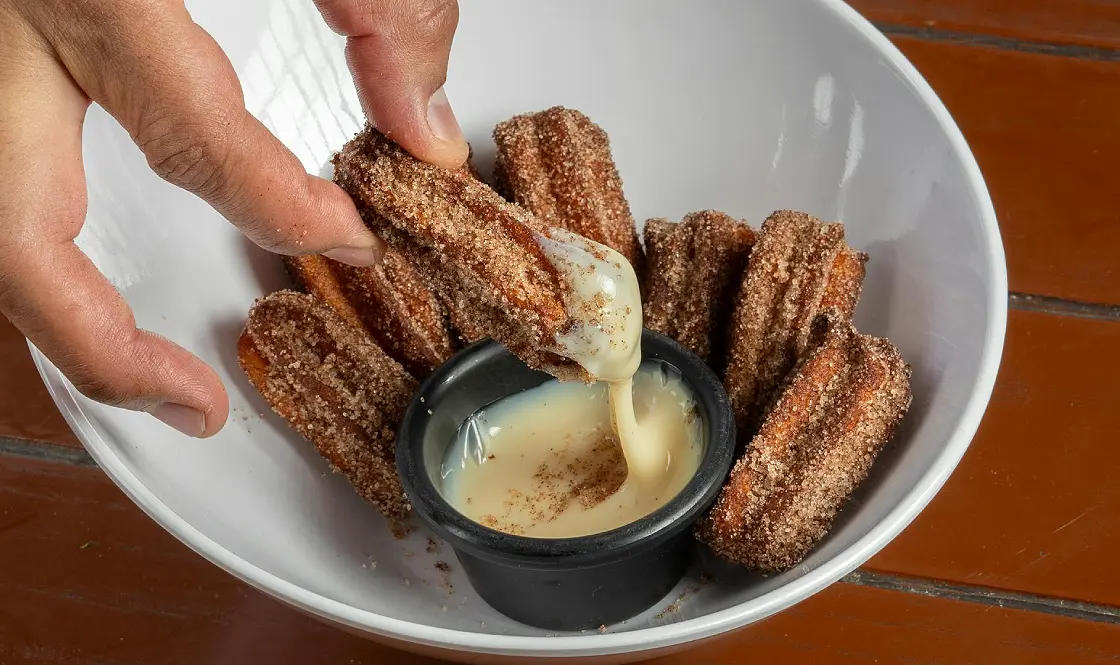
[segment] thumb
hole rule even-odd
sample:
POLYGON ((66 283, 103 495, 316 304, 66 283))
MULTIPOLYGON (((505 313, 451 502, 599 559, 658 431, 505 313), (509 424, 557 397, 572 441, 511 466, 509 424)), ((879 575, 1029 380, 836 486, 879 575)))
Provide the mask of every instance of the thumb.
POLYGON ((377 128, 419 159, 447 168, 460 167, 468 157, 468 147, 443 88, 453 36, 458 22, 458 3, 454 0, 315 0, 330 28, 347 37, 347 59, 365 113, 377 128))

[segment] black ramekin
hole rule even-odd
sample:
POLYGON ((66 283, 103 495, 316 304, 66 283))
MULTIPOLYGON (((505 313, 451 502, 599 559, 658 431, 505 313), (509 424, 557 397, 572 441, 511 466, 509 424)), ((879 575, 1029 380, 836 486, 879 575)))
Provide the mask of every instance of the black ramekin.
POLYGON ((705 425, 705 449, 696 475, 675 498, 650 515, 622 527, 593 535, 560 539, 531 538, 506 534, 481 525, 463 516, 440 495, 440 464, 461 423, 483 406, 551 380, 550 375, 530 369, 500 344, 485 339, 460 351, 425 380, 408 409, 398 434, 397 468, 415 513, 453 548, 471 584, 482 599, 508 617, 533 626, 555 630, 584 630, 621 621, 641 613, 666 596, 682 577, 689 562, 691 526, 713 502, 732 464, 735 443, 732 410, 720 380, 698 357, 668 337, 646 329, 641 340, 644 360, 660 360, 674 366, 693 390, 705 425))

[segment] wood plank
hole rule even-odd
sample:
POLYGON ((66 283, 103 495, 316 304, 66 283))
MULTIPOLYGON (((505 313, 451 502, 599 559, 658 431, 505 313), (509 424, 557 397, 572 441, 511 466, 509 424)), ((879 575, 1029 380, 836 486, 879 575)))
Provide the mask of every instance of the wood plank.
POLYGON ((995 204, 1007 255, 1011 291, 1120 305, 1120 274, 1116 257, 1120 254, 1120 229, 1115 198, 1115 165, 1120 159, 1120 121, 1115 110, 1120 106, 1120 63, 1099 62, 897 37, 895 42, 931 83, 959 124, 984 173, 995 204))
POLYGON ((53 403, 32 362, 26 340, 7 319, 0 315, 0 436, 45 441, 76 447, 80 444, 53 403))
POLYGON ((965 459, 942 491, 912 525, 870 563, 874 570, 1029 592, 1120 606, 1120 571, 1109 554, 1120 550, 1120 485, 1114 476, 1120 465, 1120 417, 1116 409, 1116 397, 1120 392, 1120 323, 1012 310, 1001 372, 986 417, 965 459))
MULTIPOLYGON (((96 469, 0 456, 0 663, 110 665, 215 664, 250 662, 291 665, 319 662, 366 664, 391 662, 409 665, 437 665, 435 659, 407 655, 320 624, 255 592, 186 549, 142 514, 96 469)), ((1120 647, 1120 625, 1091 622, 865 587, 841 584, 778 616, 752 627, 654 662, 664 665, 727 665, 742 662, 745 654, 778 662, 799 662, 810 656, 824 664, 1008 662, 1030 664, 1114 662, 1120 647)))
POLYGON ((1120 7, 1115 0, 850 0, 850 4, 874 22, 987 34, 1006 38, 1112 48, 1120 48, 1120 7))
POLYGON ((840 665, 864 665, 868 663, 920 665, 971 663, 1013 663, 1020 665, 1115 663, 1120 649, 1120 626, 1085 622, 1054 616, 842 584, 838 584, 773 618, 694 651, 654 662, 660 665, 728 665, 750 662, 800 663, 817 662, 840 665))

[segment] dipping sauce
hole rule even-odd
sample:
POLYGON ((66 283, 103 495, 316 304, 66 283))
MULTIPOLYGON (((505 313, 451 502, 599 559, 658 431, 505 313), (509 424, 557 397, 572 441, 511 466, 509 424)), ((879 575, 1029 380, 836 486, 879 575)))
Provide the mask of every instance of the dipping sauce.
POLYGON ((620 253, 606 246, 561 229, 551 229, 549 236, 537 237, 545 254, 569 286, 567 310, 574 324, 571 329, 556 337, 555 352, 580 364, 592 377, 609 385, 609 400, 614 431, 627 462, 629 474, 647 484, 657 483, 664 472, 661 462, 666 453, 665 444, 656 429, 648 429, 636 418, 632 398, 632 378, 641 361, 642 308, 638 281, 632 266, 620 253))
POLYGON ((633 412, 640 425, 639 439, 631 444, 645 447, 645 436, 655 437, 648 448, 658 451, 654 473, 639 476, 628 472, 627 461, 612 423, 610 390, 607 383, 549 382, 484 407, 464 422, 446 453, 441 468, 442 494, 447 501, 469 519, 505 533, 540 538, 563 538, 595 534, 628 524, 652 513, 677 495, 695 474, 703 454, 705 427, 691 390, 674 368, 658 361, 646 361, 633 376, 633 412))
POLYGON ((610 248, 567 231, 550 228, 550 235, 537 238, 545 255, 569 288, 565 307, 574 324, 571 329, 556 337, 553 351, 578 363, 599 381, 616 382, 629 380, 641 362, 642 306, 637 277, 631 265, 621 254, 610 248))

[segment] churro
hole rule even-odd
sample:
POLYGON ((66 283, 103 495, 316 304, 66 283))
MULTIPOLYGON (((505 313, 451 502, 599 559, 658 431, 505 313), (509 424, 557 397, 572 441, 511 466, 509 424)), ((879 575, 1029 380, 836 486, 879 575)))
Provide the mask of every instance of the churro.
POLYGON ((322 299, 350 323, 367 330, 383 350, 418 378, 423 378, 450 357, 454 349, 445 311, 436 297, 427 287, 413 265, 397 252, 389 249, 378 266, 360 268, 345 265, 322 256, 284 257, 289 272, 301 289, 322 299))
POLYGON ((529 366, 542 369, 563 380, 588 380, 588 374, 580 365, 549 350, 535 339, 526 335, 520 324, 500 309, 477 298, 477 291, 473 290, 455 278, 454 273, 449 273, 434 252, 406 241, 401 246, 403 252, 422 274, 428 276, 428 281, 449 313, 451 326, 464 343, 473 343, 489 337, 501 341, 516 355, 529 366))
POLYGON ((819 316, 813 325, 813 343, 743 456, 737 462, 713 509, 697 528, 698 537, 723 558, 766 572, 777 572, 796 566, 829 530, 836 515, 867 474, 872 463, 908 409, 911 400, 909 368, 889 341, 857 333, 849 323, 834 316, 819 316))
POLYGON ((519 115, 497 125, 493 134, 497 149, 494 174, 496 189, 510 200, 526 208, 549 226, 561 227, 612 248, 628 259, 638 275, 642 274, 643 257, 629 205, 623 193, 622 181, 612 157, 608 134, 581 112, 557 106, 540 112, 519 115))
POLYGON ((397 474, 395 463, 395 431, 418 384, 401 365, 389 357, 362 331, 314 296, 283 290, 257 300, 250 311, 248 322, 238 342, 238 360, 249 379, 272 408, 315 447, 343 475, 363 498, 377 506, 398 531, 410 509, 397 474))
POLYGON ((644 290, 645 300, 644 319, 646 327, 672 337, 714 367, 721 367, 724 339, 738 286, 757 234, 747 225, 717 211, 702 211, 689 214, 679 224, 663 219, 651 219, 646 222, 644 233, 648 271, 644 290))
POLYGON ((416 266, 429 286, 447 305, 455 325, 462 333, 468 318, 479 330, 474 332, 495 338, 528 363, 570 377, 570 363, 560 369, 544 362, 540 350, 550 348, 571 323, 565 305, 568 286, 540 245, 550 230, 529 212, 502 199, 497 193, 462 170, 450 171, 418 161, 374 129, 368 127, 346 145, 335 158, 335 180, 353 197, 367 225, 416 266))
POLYGON ((827 306, 832 306, 840 322, 850 320, 861 289, 867 256, 848 247, 844 238, 844 227, 838 223, 825 224, 808 214, 790 211, 778 211, 765 221, 751 253, 749 264, 732 318, 729 334, 729 355, 724 384, 734 407, 741 440, 748 440, 772 403, 775 390, 793 367, 805 349, 812 321, 827 306))

